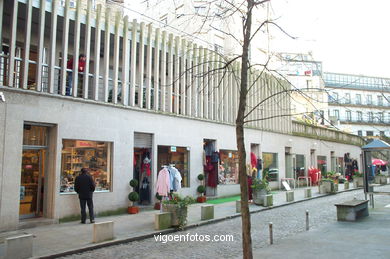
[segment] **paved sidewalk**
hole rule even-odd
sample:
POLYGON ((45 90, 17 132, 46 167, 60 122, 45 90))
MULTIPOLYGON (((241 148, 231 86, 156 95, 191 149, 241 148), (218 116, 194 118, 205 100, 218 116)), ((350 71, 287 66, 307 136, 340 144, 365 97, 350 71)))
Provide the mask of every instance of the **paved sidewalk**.
MULTIPOLYGON (((0 233, 0 256, 4 256, 4 238, 27 233, 34 235, 33 244, 33 253, 34 257, 53 257, 60 255, 70 254, 74 251, 85 251, 97 247, 101 247, 113 244, 123 243, 146 238, 151 237, 155 234, 166 232, 172 232, 176 230, 171 229, 164 231, 154 231, 154 216, 157 211, 153 210, 147 210, 135 215, 127 215, 113 216, 97 218, 95 222, 114 221, 114 230, 115 240, 97 244, 92 243, 93 224, 80 224, 79 221, 66 223, 49 225, 15 231, 0 233)), ((193 227, 202 224, 206 224, 232 217, 237 217, 241 214, 235 213, 235 201, 215 205, 215 219, 206 222, 199 219, 201 215, 200 210, 202 204, 194 204, 189 207, 188 216, 188 226, 193 227)), ((274 207, 292 204, 286 202, 286 196, 284 191, 277 191, 273 196, 274 202, 274 207)), ((295 189, 295 202, 305 201, 303 188, 295 189)), ((312 187, 312 199, 321 197, 326 195, 319 194, 317 186, 312 187)), ((250 211, 254 212, 269 209, 273 207, 266 208, 250 204, 250 211)), ((343 191, 343 185, 339 184, 339 191, 343 191)))
POLYGON ((344 259, 348 258, 361 259, 371 258, 380 259, 386 259, 390 258, 390 204, 390 196, 387 196, 386 203, 375 202, 375 209, 369 209, 370 216, 354 222, 335 222, 324 225, 320 228, 301 233, 278 241, 273 244, 263 248, 254 250, 253 255, 254 258, 291 259, 310 259, 314 258, 319 259, 344 259))

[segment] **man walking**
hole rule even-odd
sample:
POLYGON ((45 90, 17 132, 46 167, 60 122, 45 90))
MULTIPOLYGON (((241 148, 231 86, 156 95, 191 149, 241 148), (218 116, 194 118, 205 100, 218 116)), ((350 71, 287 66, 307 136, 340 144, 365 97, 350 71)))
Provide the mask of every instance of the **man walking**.
POLYGON ((75 178, 75 191, 78 193, 79 197, 81 212, 81 223, 85 225, 86 217, 86 205, 88 206, 90 221, 92 223, 94 223, 93 200, 92 200, 94 189, 95 191, 95 184, 92 178, 88 173, 88 169, 86 168, 82 168, 81 170, 81 174, 75 178))

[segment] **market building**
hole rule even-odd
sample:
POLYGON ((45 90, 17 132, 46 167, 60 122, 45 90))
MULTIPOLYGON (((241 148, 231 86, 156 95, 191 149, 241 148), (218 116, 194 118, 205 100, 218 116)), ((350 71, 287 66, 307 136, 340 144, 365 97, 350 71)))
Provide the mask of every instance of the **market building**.
MULTIPOLYGON (((127 207, 130 188, 128 183, 133 177, 149 183, 143 194, 143 204, 154 202, 154 192, 157 175, 162 166, 174 164, 183 177, 179 194, 196 196, 197 175, 206 172, 207 196, 225 196, 239 193, 235 128, 234 124, 238 101, 238 88, 233 73, 240 68, 238 62, 218 73, 207 74, 223 60, 220 55, 188 40, 137 21, 131 21, 120 13, 112 13, 100 5, 93 10, 90 1, 85 10, 79 3, 75 8, 69 8, 69 0, 63 7, 58 0, 0 1, 1 39, 0 80, 0 178, 0 230, 15 229, 28 220, 57 222, 61 218, 79 214, 79 203, 72 183, 82 167, 90 168, 97 187, 94 197, 96 213, 127 207), (204 155, 211 156, 219 151, 218 159, 210 160, 211 166, 204 166, 204 155)), ((289 87, 288 83, 266 75, 255 81, 260 72, 252 71, 249 79, 253 86, 249 95, 248 105, 255 110, 249 117, 245 135, 245 142, 249 164, 251 152, 260 160, 263 172, 270 172, 271 187, 279 188, 281 178, 307 174, 308 167, 320 167, 323 171, 335 168, 346 152, 360 161, 360 147, 363 143, 361 138, 334 130, 293 122, 288 114, 290 110, 290 99, 288 94, 280 94, 278 98, 266 98, 289 87), (265 103, 256 107, 261 100, 265 103)))

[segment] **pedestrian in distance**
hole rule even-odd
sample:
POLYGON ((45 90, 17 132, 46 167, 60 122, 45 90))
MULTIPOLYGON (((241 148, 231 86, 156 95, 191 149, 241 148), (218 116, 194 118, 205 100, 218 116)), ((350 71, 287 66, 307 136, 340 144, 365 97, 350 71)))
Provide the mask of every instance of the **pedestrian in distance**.
POLYGON ((93 193, 95 189, 95 184, 92 178, 89 174, 87 168, 82 168, 81 170, 81 174, 75 178, 75 190, 78 194, 80 203, 81 213, 81 223, 84 224, 86 223, 86 205, 88 206, 89 216, 91 224, 92 223, 94 223, 93 198, 93 193))
MULTIPOLYGON (((68 71, 67 74, 68 82, 66 88, 66 95, 68 96, 72 95, 71 94, 73 83, 73 71, 68 71)), ((84 54, 80 54, 79 56, 78 65, 78 71, 79 73, 83 73, 85 69, 86 61, 86 57, 84 54)), ((69 69, 73 70, 74 61, 72 57, 67 63, 67 69, 69 69)))

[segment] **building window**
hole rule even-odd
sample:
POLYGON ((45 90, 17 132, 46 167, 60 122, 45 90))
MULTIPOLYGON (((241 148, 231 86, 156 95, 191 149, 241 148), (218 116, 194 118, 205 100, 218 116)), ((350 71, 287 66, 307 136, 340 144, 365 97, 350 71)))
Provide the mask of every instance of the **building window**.
POLYGON ((176 169, 180 172, 182 178, 181 187, 190 187, 189 156, 189 148, 185 147, 167 146, 158 146, 158 159, 157 157, 158 168, 165 166, 174 165, 176 169))
POLYGON ((356 97, 355 101, 356 99, 356 104, 360 105, 361 103, 361 95, 360 94, 356 94, 355 98, 356 97))
POLYGON ((225 150, 220 150, 220 162, 218 178, 218 182, 221 184, 237 184, 238 182, 238 172, 239 166, 238 168, 239 163, 238 158, 238 153, 237 151, 225 150))
POLYGON ((276 153, 264 153, 262 154, 263 158, 263 174, 267 179, 269 181, 278 181, 279 176, 278 163, 278 154, 276 153))
POLYGON ((331 101, 332 102, 336 102, 337 104, 338 100, 338 93, 334 92, 333 94, 332 92, 331 101))
POLYGON ((351 111, 346 111, 346 119, 347 121, 351 121, 352 120, 351 111))
POLYGON ((312 80, 306 80, 306 88, 308 89, 312 88, 312 80))
POLYGON ((351 98, 350 93, 345 93, 345 102, 346 104, 350 104, 351 102, 351 98))
POLYGON ((338 121, 340 117, 339 116, 339 110, 334 110, 333 113, 334 111, 334 116, 335 116, 338 121))
POLYGON ((368 120, 369 122, 373 122, 373 112, 368 112, 368 120))
POLYGON ((195 14, 200 15, 205 15, 206 13, 206 6, 196 6, 194 7, 195 11, 195 14))
POLYGON ((103 142, 83 140, 63 140, 62 144, 61 178, 60 193, 74 192, 74 179, 79 175, 82 168, 88 168, 91 175, 96 185, 96 191, 110 191, 112 179, 111 174, 111 142, 103 142))
POLYGON ((373 136, 373 134, 374 136, 373 131, 366 131, 366 136, 373 136))
POLYGON ((383 96, 377 96, 378 104, 378 106, 383 106, 383 96))
POLYGON ((379 123, 384 123, 384 113, 382 112, 378 112, 378 117, 379 123))
POLYGON ((381 134, 379 135, 383 137, 384 135, 385 137, 385 132, 383 131, 378 132, 381 134))
POLYGON ((358 130, 358 136, 362 136, 362 130, 358 130))
POLYGON ((367 97, 367 105, 372 105, 372 95, 367 95, 366 99, 367 97))
POLYGON ((363 112, 359 111, 357 113, 357 121, 362 121, 363 119, 362 113, 363 112))

